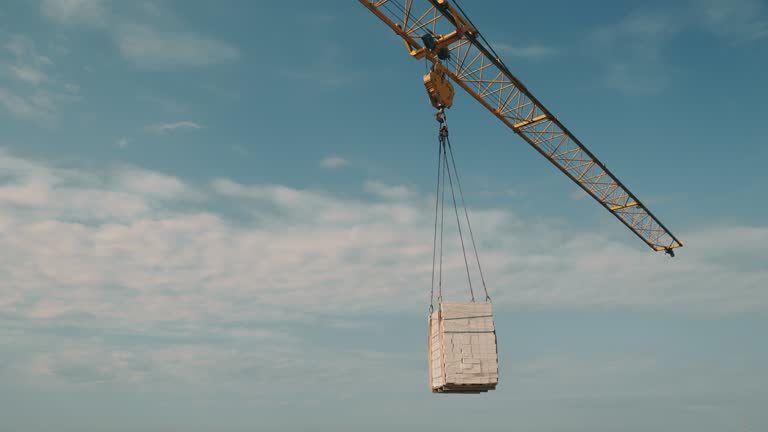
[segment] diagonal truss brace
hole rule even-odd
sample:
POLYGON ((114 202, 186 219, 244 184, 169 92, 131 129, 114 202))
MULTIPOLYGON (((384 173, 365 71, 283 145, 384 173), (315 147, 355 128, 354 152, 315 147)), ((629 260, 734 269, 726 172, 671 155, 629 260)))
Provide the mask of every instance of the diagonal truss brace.
POLYGON ((358 0, 403 39, 410 54, 417 59, 425 58, 442 66, 441 70, 491 112, 597 201, 655 251, 668 251, 684 246, 564 125, 535 98, 481 39, 480 34, 465 15, 445 0, 358 0), (428 33, 433 36, 436 46, 429 50, 420 43, 422 36, 428 33), (450 53, 450 59, 441 61, 437 57, 438 50, 446 48, 450 53))

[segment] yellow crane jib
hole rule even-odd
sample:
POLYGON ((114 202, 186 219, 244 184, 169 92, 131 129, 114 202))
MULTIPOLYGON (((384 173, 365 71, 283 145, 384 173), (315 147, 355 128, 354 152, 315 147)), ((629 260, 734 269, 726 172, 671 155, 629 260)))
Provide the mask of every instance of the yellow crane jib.
POLYGON ((412 58, 429 60, 434 66, 423 78, 432 105, 439 109, 451 107, 453 97, 453 88, 449 79, 463 89, 600 204, 652 249, 674 256, 673 250, 684 246, 641 201, 553 114, 516 78, 473 24, 456 0, 358 0, 362 4, 396 33, 404 42, 412 58))

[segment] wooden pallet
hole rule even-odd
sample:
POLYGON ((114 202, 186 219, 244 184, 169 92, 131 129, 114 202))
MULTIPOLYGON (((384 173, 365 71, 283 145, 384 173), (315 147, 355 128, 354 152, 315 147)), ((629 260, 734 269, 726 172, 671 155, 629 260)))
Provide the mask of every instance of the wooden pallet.
POLYGON ((441 387, 432 389, 432 393, 444 393, 467 394, 478 394, 487 392, 490 390, 495 390, 496 386, 495 384, 486 386, 482 385, 457 385, 445 385, 441 387))

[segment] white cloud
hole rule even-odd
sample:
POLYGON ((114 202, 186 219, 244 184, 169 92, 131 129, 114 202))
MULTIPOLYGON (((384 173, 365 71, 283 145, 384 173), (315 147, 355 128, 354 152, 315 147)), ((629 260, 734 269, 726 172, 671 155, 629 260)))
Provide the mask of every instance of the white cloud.
POLYGON ((364 78, 364 74, 356 70, 354 65, 346 64, 345 51, 343 47, 335 43, 319 40, 315 40, 313 44, 312 55, 301 57, 299 62, 280 68, 280 78, 288 78, 294 81, 303 81, 312 84, 315 88, 334 89, 347 85, 354 84, 364 78))
POLYGON ((118 147, 122 149, 126 148, 129 144, 129 140, 125 137, 121 137, 117 142, 118 147))
POLYGON ((189 108, 184 104, 176 100, 159 96, 151 93, 138 94, 136 97, 145 103, 150 104, 167 114, 177 116, 189 111, 189 108))
POLYGON ((156 4, 144 3, 136 5, 136 10, 145 15, 147 22, 142 24, 111 14, 109 8, 109 2, 102 0, 44 0, 41 5, 43 14, 55 22, 68 25, 88 25, 106 33, 114 42, 121 55, 127 60, 140 67, 152 69, 161 69, 204 66, 236 60, 240 57, 238 49, 222 41, 198 33, 168 30, 169 24, 178 21, 172 13, 156 4))
POLYGON ((44 0, 41 4, 42 12, 48 17, 56 21, 67 24, 76 24, 105 25, 108 18, 104 0, 44 0))
POLYGON ((51 223, 60 223, 72 221, 121 221, 144 214, 155 207, 164 208, 163 201, 170 199, 184 200, 194 198, 194 194, 187 185, 177 178, 150 171, 127 167, 117 167, 109 173, 85 173, 73 170, 59 169, 13 157, 4 152, 0 152, 0 167, 6 174, 7 181, 0 183, 0 211, 12 209, 27 217, 51 223))
POLYGON ((376 181, 367 181, 364 185, 366 191, 381 198, 395 200, 403 200, 413 198, 415 197, 415 193, 403 185, 388 185, 384 183, 376 181))
POLYGON ((161 123, 148 126, 145 129, 148 131, 157 133, 172 132, 177 130, 190 129, 200 129, 203 127, 201 125, 195 122, 189 121, 178 121, 180 122, 165 123, 161 123))
POLYGON ((47 80, 48 78, 46 74, 39 69, 29 66, 25 66, 11 65, 10 68, 13 73, 18 79, 29 83, 35 85, 37 85, 47 80))
POLYGON ((133 168, 123 170, 116 175, 118 185, 124 191, 142 196, 155 197, 177 197, 190 192, 185 184, 177 178, 159 173, 133 168))
MULTIPOLYGON (((350 388, 387 388, 397 391, 423 379, 415 357, 345 348, 325 349, 304 339, 301 331, 283 331, 282 326, 324 326, 340 333, 369 311, 421 313, 426 309, 430 281, 433 201, 415 191, 376 183, 374 199, 352 200, 327 192, 270 184, 243 184, 224 178, 197 185, 163 173, 124 167, 99 169, 63 168, 0 152, 0 272, 0 339, 0 346, 13 347, 14 357, 1 356, 0 378, 5 382, 37 383, 43 386, 115 386, 188 391, 209 389, 258 390, 274 399, 281 388, 329 381, 350 388), (209 200, 187 200, 189 189, 209 200), (54 337, 46 328, 57 328, 54 337)), ((505 209, 475 208, 472 215, 485 274, 497 308, 513 305, 566 308, 600 305, 604 307, 662 309, 672 314, 738 314, 768 310, 768 272, 762 259, 768 254, 768 227, 711 226, 679 234, 688 245, 672 260, 639 247, 629 232, 615 240, 593 232, 578 233, 566 226, 522 220, 505 209)), ((609 386, 593 394, 606 398, 634 393, 609 383, 629 375, 664 380, 657 367, 664 362, 651 357, 571 356, 506 361, 506 370, 519 377, 529 399, 578 398, 578 391, 568 389, 600 381, 609 386)), ((465 299, 464 264, 455 233, 446 232, 445 298, 465 299)), ((636 388, 638 393, 655 391, 652 385, 636 388)), ((660 391, 675 392, 672 385, 660 391)))
POLYGON ((695 4, 700 8, 702 22, 706 28, 716 34, 748 40, 758 40, 768 37, 768 9, 764 1, 758 0, 696 0, 695 4))
POLYGON ((115 35, 119 49, 123 56, 137 65, 142 67, 155 68, 203 66, 235 60, 240 56, 237 49, 223 42, 198 34, 186 32, 174 32, 160 31, 144 26, 129 25, 124 27, 115 35))
POLYGON ((495 47, 500 54, 534 60, 548 58, 556 56, 559 52, 556 48, 538 44, 524 45, 496 44, 495 47))
POLYGON ((34 93, 26 95, 21 95, 4 88, 0 88, 0 105, 10 112, 20 117, 46 122, 52 119, 57 110, 55 104, 50 95, 43 91, 38 91, 34 93))
POLYGON ((320 161, 320 167, 328 169, 335 169, 340 168, 348 164, 348 160, 342 157, 338 156, 330 156, 320 161))
MULTIPOLYGON (((214 317, 225 319, 254 319, 269 305, 273 312, 300 306, 305 313, 387 307, 408 308, 424 303, 431 269, 432 201, 408 189, 370 182, 365 186, 378 198, 371 201, 346 200, 325 192, 297 189, 280 185, 246 185, 224 178, 196 188, 199 194, 209 194, 223 213, 212 210, 202 201, 189 202, 183 191, 191 187, 175 177, 140 170, 112 172, 105 182, 103 175, 61 170, 6 156, 0 159, 0 166, 20 166, 0 190, 0 222, 6 235, 0 238, 0 250, 12 251, 0 257, 0 305, 32 319, 36 314, 59 318, 81 314, 124 322, 174 322, 214 317), (224 209, 236 210, 242 218, 230 219, 224 209), (23 299, 13 300, 18 292, 25 293, 23 299)), ((768 227, 712 227, 680 235, 690 245, 673 261, 636 246, 630 234, 615 241, 594 233, 572 234, 567 228, 522 221, 503 209, 472 209, 472 216, 487 279, 496 303, 559 306, 590 305, 622 305, 718 313, 768 309, 768 295, 760 288, 768 282, 768 273, 759 262, 738 256, 766 256, 768 227)), ((457 241, 446 242, 445 280, 463 281, 464 264, 457 241)), ((451 297, 463 298, 463 282, 446 288, 451 297)), ((456 238, 449 230, 446 239, 456 238)))
POLYGON ((296 212, 302 209, 324 208, 333 200, 331 196, 319 191, 299 190, 287 186, 270 184, 250 185, 244 185, 228 179, 215 179, 211 185, 212 189, 220 195, 238 199, 243 198, 257 201, 264 206, 260 211, 268 207, 296 212))
POLYGON ((44 124, 55 120, 59 103, 64 100, 71 99, 71 95, 64 94, 55 77, 49 76, 49 70, 54 63, 51 59, 39 53, 33 40, 23 35, 12 35, 4 46, 5 50, 12 55, 0 57, 0 73, 26 85, 0 88, 0 106, 18 117, 44 124))
POLYGON ((633 59, 625 62, 614 63, 606 65, 604 76, 604 83, 607 88, 617 90, 627 95, 658 95, 667 85, 668 79, 660 62, 656 61, 651 61, 644 63, 633 59))
POLYGON ((0 186, 0 202, 18 205, 38 207, 49 204, 51 197, 51 187, 45 179, 33 178, 28 181, 21 184, 13 184, 0 186))
MULTIPOLYGON (((177 389, 210 385, 238 387, 244 377, 268 387, 331 380, 337 385, 402 386, 420 377, 410 357, 346 349, 327 352, 281 330, 279 323, 316 326, 319 322, 340 332, 352 314, 369 311, 424 312, 430 283, 433 201, 415 191, 372 181, 363 187, 376 191, 372 200, 351 200, 331 193, 271 184, 242 184, 226 178, 195 185, 175 177, 139 168, 115 167, 101 170, 64 168, 0 153, 0 262, 0 317, 13 317, 13 327, 0 326, 0 346, 13 346, 20 360, 12 365, 21 377, 50 385, 152 385, 177 389), (60 325, 82 336, 53 338, 37 328, 60 325), (124 338, 162 340, 162 344, 140 342, 119 348, 112 341, 124 338), (366 372, 372 369, 398 377, 395 384, 366 372), (207 196, 208 200, 188 200, 190 193, 207 196)), ((484 270, 495 304, 552 307, 604 306, 661 309, 678 314, 733 314, 768 310, 768 272, 761 259, 768 254, 768 227, 710 226, 680 235, 688 244, 673 261, 637 246, 629 233, 616 241, 596 233, 575 233, 567 227, 521 220, 505 209, 471 209, 484 270)), ((599 375, 589 361, 567 358, 567 366, 545 359, 510 366, 528 384, 552 375, 572 383, 590 382, 596 375, 618 377, 627 373, 654 374, 654 360, 603 362, 599 375)), ((465 299, 464 264, 454 232, 446 232, 445 298, 465 299)))
POLYGON ((5 45, 6 50, 13 55, 14 61, 0 61, 0 64, 9 71, 11 76, 16 79, 32 85, 37 86, 49 80, 48 75, 43 69, 54 63, 47 57, 39 54, 33 41, 27 37, 20 35, 13 35, 5 45))
POLYGON ((691 0, 690 2, 661 9, 639 9, 629 14, 618 22, 595 29, 583 48, 585 52, 591 53, 604 68, 603 84, 607 87, 629 95, 659 95, 670 83, 673 70, 667 66, 665 51, 670 39, 686 31, 703 29, 720 37, 743 42, 760 40, 768 37, 768 7, 760 0, 691 0))
POLYGON ((686 26, 676 19, 669 10, 646 10, 631 13, 615 24, 607 25, 594 30, 583 49, 594 56, 603 69, 603 84, 608 88, 617 90, 628 95, 657 95, 668 85, 669 74, 664 61, 664 49, 667 40, 686 26))
MULTIPOLYGON (((11 342, 18 347, 36 346, 32 352, 24 352, 23 360, 14 364, 15 380, 24 379, 24 383, 37 382, 46 388, 114 386, 139 389, 151 385, 154 391, 194 391, 199 394, 213 388, 241 392, 245 390, 250 399, 255 395, 269 395, 273 403, 296 387, 314 383, 333 382, 335 386, 401 389, 417 378, 415 372, 402 370, 414 359, 401 354, 351 349, 327 350, 305 343, 288 334, 257 328, 210 329, 203 326, 195 326, 188 329, 154 330, 152 336, 177 341, 171 344, 132 344, 126 347, 115 347, 104 341, 73 338, 62 340, 29 333, 24 339, 0 336, 0 342, 11 342), (190 340, 191 334, 207 339, 208 343, 190 340), (248 391, 243 386, 244 380, 248 382, 248 391), (222 348, 221 343, 228 344, 231 348, 222 348), (377 370, 377 374, 368 374, 369 370, 377 370)), ((143 331, 129 330, 122 333, 141 338, 149 335, 143 331)), ((111 326, 105 326, 104 331, 109 334, 115 329, 111 326)))
POLYGON ((31 64, 37 66, 44 66, 53 64, 52 60, 49 57, 39 54, 33 41, 28 37, 21 35, 13 35, 6 44, 5 47, 8 51, 14 55, 17 61, 31 64))
POLYGON ((676 21, 669 15, 665 13, 649 11, 645 11, 641 13, 635 13, 628 16, 623 20, 619 24, 614 30, 613 37, 620 33, 655 38, 661 38, 681 30, 676 27, 676 21))

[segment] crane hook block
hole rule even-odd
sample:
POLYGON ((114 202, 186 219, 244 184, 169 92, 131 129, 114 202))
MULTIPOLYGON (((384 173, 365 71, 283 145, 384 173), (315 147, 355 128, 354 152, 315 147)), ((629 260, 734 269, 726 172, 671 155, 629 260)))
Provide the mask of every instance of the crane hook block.
POLYGON ((423 77, 424 84, 428 94, 432 106, 438 109, 446 108, 450 108, 452 105, 454 94, 454 88, 443 72, 438 71, 433 68, 423 77))

